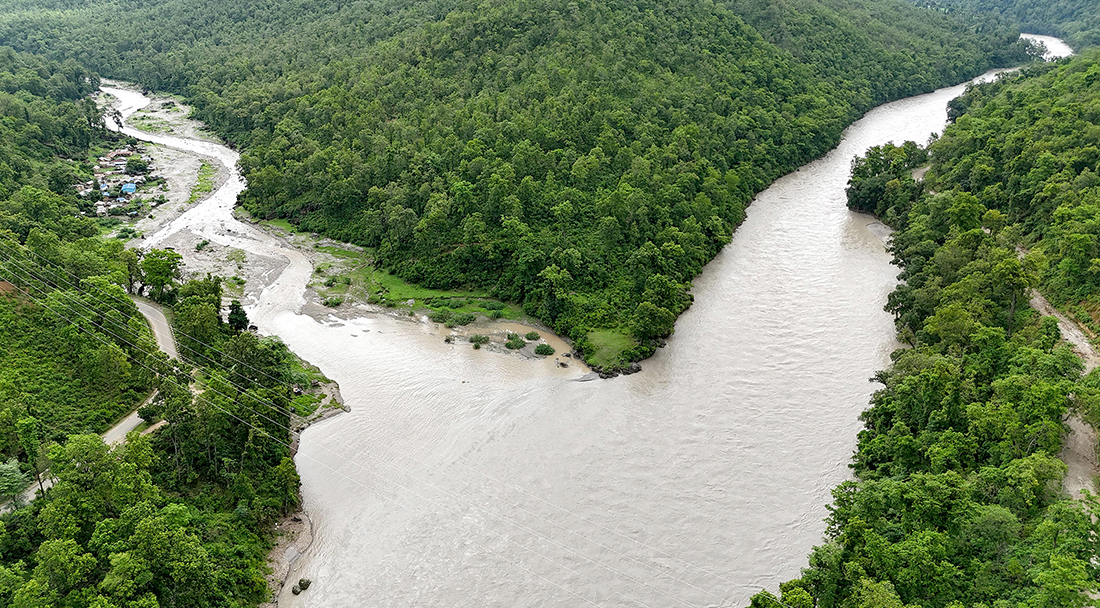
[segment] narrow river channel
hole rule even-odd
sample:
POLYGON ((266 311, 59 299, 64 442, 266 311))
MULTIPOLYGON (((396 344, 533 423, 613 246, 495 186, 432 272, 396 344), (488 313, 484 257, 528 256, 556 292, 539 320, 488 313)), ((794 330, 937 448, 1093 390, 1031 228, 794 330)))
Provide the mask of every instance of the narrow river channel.
MULTIPOLYGON (((845 208, 844 191, 852 158, 874 145, 911 139, 922 142, 945 126, 947 101, 963 92, 961 85, 879 107, 849 128, 837 150, 781 179, 758 196, 731 242, 694 282, 695 305, 677 321, 675 336, 638 374, 607 381, 578 382, 584 371, 444 343, 434 325, 369 314, 350 321, 318 321, 299 312, 312 267, 303 254, 275 243, 265 232, 231 218, 232 204, 244 185, 237 171, 215 195, 146 240, 154 245, 176 231, 190 230, 216 243, 291 261, 248 311, 265 334, 274 334, 340 384, 350 411, 306 430, 297 459, 315 539, 290 576, 316 581, 306 593, 281 597, 280 606, 498 607, 547 606, 744 606, 751 594, 797 575, 811 547, 821 541, 831 488, 849 476, 847 466, 873 385, 867 379, 887 364, 896 345, 891 317, 882 310, 898 274, 884 248, 885 228, 845 208)), ((234 168, 238 155, 223 146, 126 129, 133 136, 201 154, 234 168)), ((126 116, 149 101, 134 91, 107 87, 126 116)))

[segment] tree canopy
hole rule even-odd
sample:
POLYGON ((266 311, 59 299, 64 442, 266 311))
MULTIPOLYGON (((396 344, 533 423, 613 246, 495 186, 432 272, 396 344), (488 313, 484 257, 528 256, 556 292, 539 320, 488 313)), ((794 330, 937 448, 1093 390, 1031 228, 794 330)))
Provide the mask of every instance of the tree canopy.
POLYGON ((1040 2, 1029 0, 916 0, 915 4, 934 7, 958 13, 965 13, 981 16, 994 16, 1019 25, 1024 32, 1053 36, 1065 39, 1073 48, 1079 49, 1100 45, 1100 5, 1091 0, 1047 0, 1040 2))
MULTIPOLYGON (((0 515, 0 607, 123 608, 254 606, 268 599, 265 571, 273 522, 298 505, 298 478, 290 453, 291 382, 309 382, 293 375, 297 361, 281 342, 230 329, 220 318, 221 282, 216 276, 183 282, 178 254, 158 249, 145 254, 124 248, 121 240, 100 238, 98 223, 80 214, 81 203, 71 185, 74 174, 87 175, 94 152, 116 144, 118 136, 107 132, 94 102, 85 96, 97 88, 98 76, 72 65, 0 48, 0 501, 13 500, 14 510, 0 515), (171 361, 158 350, 147 323, 129 297, 146 291, 166 304, 173 304, 184 362, 171 361), (121 446, 107 446, 99 434, 143 403, 139 413, 149 421, 169 422, 150 437, 132 433, 121 446), (24 506, 24 491, 47 488, 49 478, 54 482, 42 497, 24 506)), ((248 320, 237 307, 236 328, 248 320)))
MULTIPOLYGON (((1054 318, 1042 317, 1028 306, 1028 290, 1037 287, 1059 304, 1078 306, 1076 316, 1094 328, 1098 285, 1089 271, 1096 241, 1099 154, 1095 154, 1100 118, 1100 54, 1095 51, 1054 65, 1035 66, 991 84, 977 86, 951 105, 954 123, 926 150, 910 142, 875 148, 854 163, 848 205, 857 210, 874 212, 897 229, 890 246, 904 281, 887 300, 901 339, 911 347, 894 353, 894 365, 874 377, 883 387, 874 394, 852 464, 856 477, 834 489, 825 542, 814 549, 800 578, 781 585, 782 601, 793 606, 846 607, 881 606, 940 608, 1020 606, 1087 606, 1100 583, 1097 561, 1100 504, 1094 496, 1075 501, 1061 492, 1066 465, 1058 458, 1070 411, 1100 424, 1097 371, 1081 377, 1082 362, 1063 341, 1054 318), (912 179, 913 168, 931 163, 922 183, 912 179)), ((754 606, 774 606, 774 596, 764 591, 754 599, 754 606)))
POLYGON ((690 282, 729 239, 753 196, 773 180, 831 149, 848 123, 879 103, 962 81, 991 67, 1018 63, 1027 57, 1014 29, 973 25, 896 0, 689 1, 618 0, 603 3, 565 0, 383 2, 247 3, 177 0, 119 10, 111 2, 59 2, 46 13, 37 2, 2 0, 0 8, 0 41, 59 57, 76 57, 104 74, 187 95, 197 116, 243 150, 241 166, 250 184, 239 203, 259 218, 285 218, 300 227, 370 248, 374 262, 407 281, 434 288, 472 288, 517 303, 589 352, 588 334, 597 329, 625 334, 633 347, 619 354, 619 363, 646 356, 673 327, 672 320, 691 303, 690 282), (660 294, 645 285, 651 275, 661 286, 660 294))

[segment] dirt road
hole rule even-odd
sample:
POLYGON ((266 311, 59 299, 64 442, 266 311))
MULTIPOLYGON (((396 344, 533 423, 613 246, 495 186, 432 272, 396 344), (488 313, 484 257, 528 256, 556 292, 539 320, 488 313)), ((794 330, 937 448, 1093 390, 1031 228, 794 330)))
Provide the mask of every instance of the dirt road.
MULTIPOLYGON (((1063 488, 1070 496, 1078 497, 1082 489, 1096 490, 1093 481, 1100 473, 1097 459, 1097 430, 1087 423, 1078 414, 1072 414, 1066 421, 1070 429, 1065 438, 1063 447, 1059 457, 1066 463, 1068 470, 1063 482, 1063 488)), ((1087 372, 1100 366, 1100 355, 1092 345, 1081 327, 1058 311, 1038 292, 1032 290, 1030 304, 1043 315, 1055 317, 1063 337, 1082 358, 1087 372)))

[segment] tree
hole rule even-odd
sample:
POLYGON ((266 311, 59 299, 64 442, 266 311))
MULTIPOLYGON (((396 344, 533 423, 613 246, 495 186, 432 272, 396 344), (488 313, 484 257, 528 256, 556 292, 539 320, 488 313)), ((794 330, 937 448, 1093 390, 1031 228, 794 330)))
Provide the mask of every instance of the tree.
POLYGON ((993 268, 993 275, 995 290, 1010 301, 1007 317, 1007 332, 1009 338, 1012 334, 1018 300, 1025 298, 1028 289, 1034 286, 1037 281, 1037 277, 1028 271, 1027 267, 1018 258, 1014 256, 1006 259, 993 268))
POLYGON ((141 283, 144 279, 144 275, 142 271, 142 257, 140 250, 132 249, 124 249, 119 255, 121 261, 124 265, 124 269, 123 273, 125 277, 124 284, 128 293, 140 295, 143 290, 141 283))
POLYGON ((648 301, 643 301, 636 308, 632 321, 632 331, 637 338, 644 340, 665 336, 671 333, 675 320, 675 315, 666 308, 660 307, 648 301))
POLYGON ((132 175, 144 174, 148 169, 148 163, 139 156, 128 156, 125 167, 126 173, 132 175))
POLYGON ((181 277, 182 256, 175 251, 169 250, 153 249, 146 254, 141 261, 141 266, 145 276, 145 283, 153 288, 151 296, 155 301, 166 301, 173 287, 181 277))
POLYGON ((48 466, 43 447, 40 440, 38 420, 33 417, 20 418, 17 424, 17 430, 21 445, 41 493, 45 494, 42 478, 42 474, 48 466))
POLYGON ((234 331, 239 332, 245 331, 248 327, 249 321, 247 314, 243 309, 239 300, 232 300, 227 319, 228 324, 234 331))
POLYGON ((17 460, 13 458, 7 462, 0 465, 0 496, 7 500, 13 501, 18 506, 21 501, 21 496, 27 481, 20 468, 17 460))

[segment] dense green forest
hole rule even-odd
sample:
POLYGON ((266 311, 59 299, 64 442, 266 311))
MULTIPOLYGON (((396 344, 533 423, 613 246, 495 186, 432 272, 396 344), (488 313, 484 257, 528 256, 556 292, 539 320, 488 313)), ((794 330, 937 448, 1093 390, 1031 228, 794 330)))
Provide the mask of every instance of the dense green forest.
POLYGON ((1079 50, 1087 47, 1100 45, 1100 4, 1092 0, 1045 0, 1040 2, 1033 0, 913 0, 916 4, 948 11, 955 11, 980 15, 992 15, 1019 25, 1024 32, 1055 36, 1063 39, 1074 48, 1079 50))
POLYGON ((181 283, 178 257, 173 252, 124 250, 121 240, 100 238, 100 224, 82 215, 72 182, 90 179, 96 152, 118 143, 87 95, 98 87, 98 76, 67 61, 63 63, 0 48, 0 353, 0 500, 6 503, 43 479, 55 481, 43 497, 0 514, 0 607, 125 608, 251 606, 268 599, 265 571, 271 524, 298 504, 298 477, 290 455, 290 382, 299 380, 295 360, 282 343, 241 331, 248 321, 238 307, 222 321, 220 281, 213 277, 181 283), (127 293, 147 292, 173 307, 186 362, 168 361, 127 293), (108 446, 98 434, 155 394, 140 412, 147 421, 162 420, 168 424, 148 437, 132 433, 122 445, 108 446))
POLYGON ((602 3, 566 0, 381 2, 222 2, 183 0, 126 6, 101 1, 48 3, 6 0, 0 1, 0 41, 54 57, 75 58, 104 74, 187 95, 198 117, 244 150, 241 163, 250 186, 239 202, 258 218, 288 218, 294 225, 371 248, 374 262, 406 280, 433 288, 472 288, 521 305, 591 354, 591 330, 623 334, 629 347, 609 359, 616 364, 647 356, 690 302, 690 281, 729 239, 753 195, 779 176, 832 148, 844 127, 875 104, 961 81, 991 67, 1018 63, 1027 57, 1014 29, 962 21, 897 0, 684 1, 618 0, 602 3))
MULTIPOLYGON (((1061 340, 1054 318, 1042 318, 1028 306, 1028 289, 1036 287, 1095 329, 1100 295, 1100 147, 1100 51, 1055 64, 1035 66, 991 84, 976 87, 951 105, 953 123, 927 151, 912 143, 875 148, 855 163, 848 196, 851 208, 876 213, 898 229, 890 246, 905 281, 890 297, 887 309, 895 315, 899 337, 912 347, 895 353, 893 366, 874 378, 884 386, 873 397, 854 459, 855 480, 835 488, 825 544, 815 548, 801 577, 782 586, 783 602, 794 607, 1069 607, 1095 605, 1086 594, 1100 588, 1099 504, 1094 497, 1078 502, 1060 494, 1065 465, 1057 459, 1064 431, 1063 418, 1070 410, 1100 425, 1100 374, 1081 375, 1082 363, 1061 340), (932 165, 923 182, 914 182, 911 170, 930 161, 932 165)), ((775 606, 769 593, 756 596, 753 606, 775 606)))
MULTIPOLYGON (((75 281, 124 272, 121 242, 98 239, 99 229, 95 221, 79 216, 71 185, 76 166, 105 134, 99 112, 86 96, 98 87, 98 78, 69 61, 61 64, 0 48, 0 267, 6 271, 0 279, 16 282, 15 275, 31 280, 41 272, 37 263, 46 260, 63 268, 75 281)), ((23 451, 15 432, 16 421, 25 416, 37 416, 52 439, 61 439, 68 433, 102 431, 147 394, 151 379, 128 361, 138 355, 134 348, 93 327, 77 328, 42 307, 26 307, 9 284, 0 298, 0 351, 6 354, 0 372, 0 426, 7 430, 0 434, 0 454, 6 460, 23 451), (96 333, 93 340, 82 329, 96 333)), ((152 339, 143 319, 131 304, 99 320, 135 345, 152 339)), ((87 298, 75 292, 52 293, 46 305, 64 311, 87 305, 87 298)), ((103 281, 102 288, 118 290, 103 281)))

